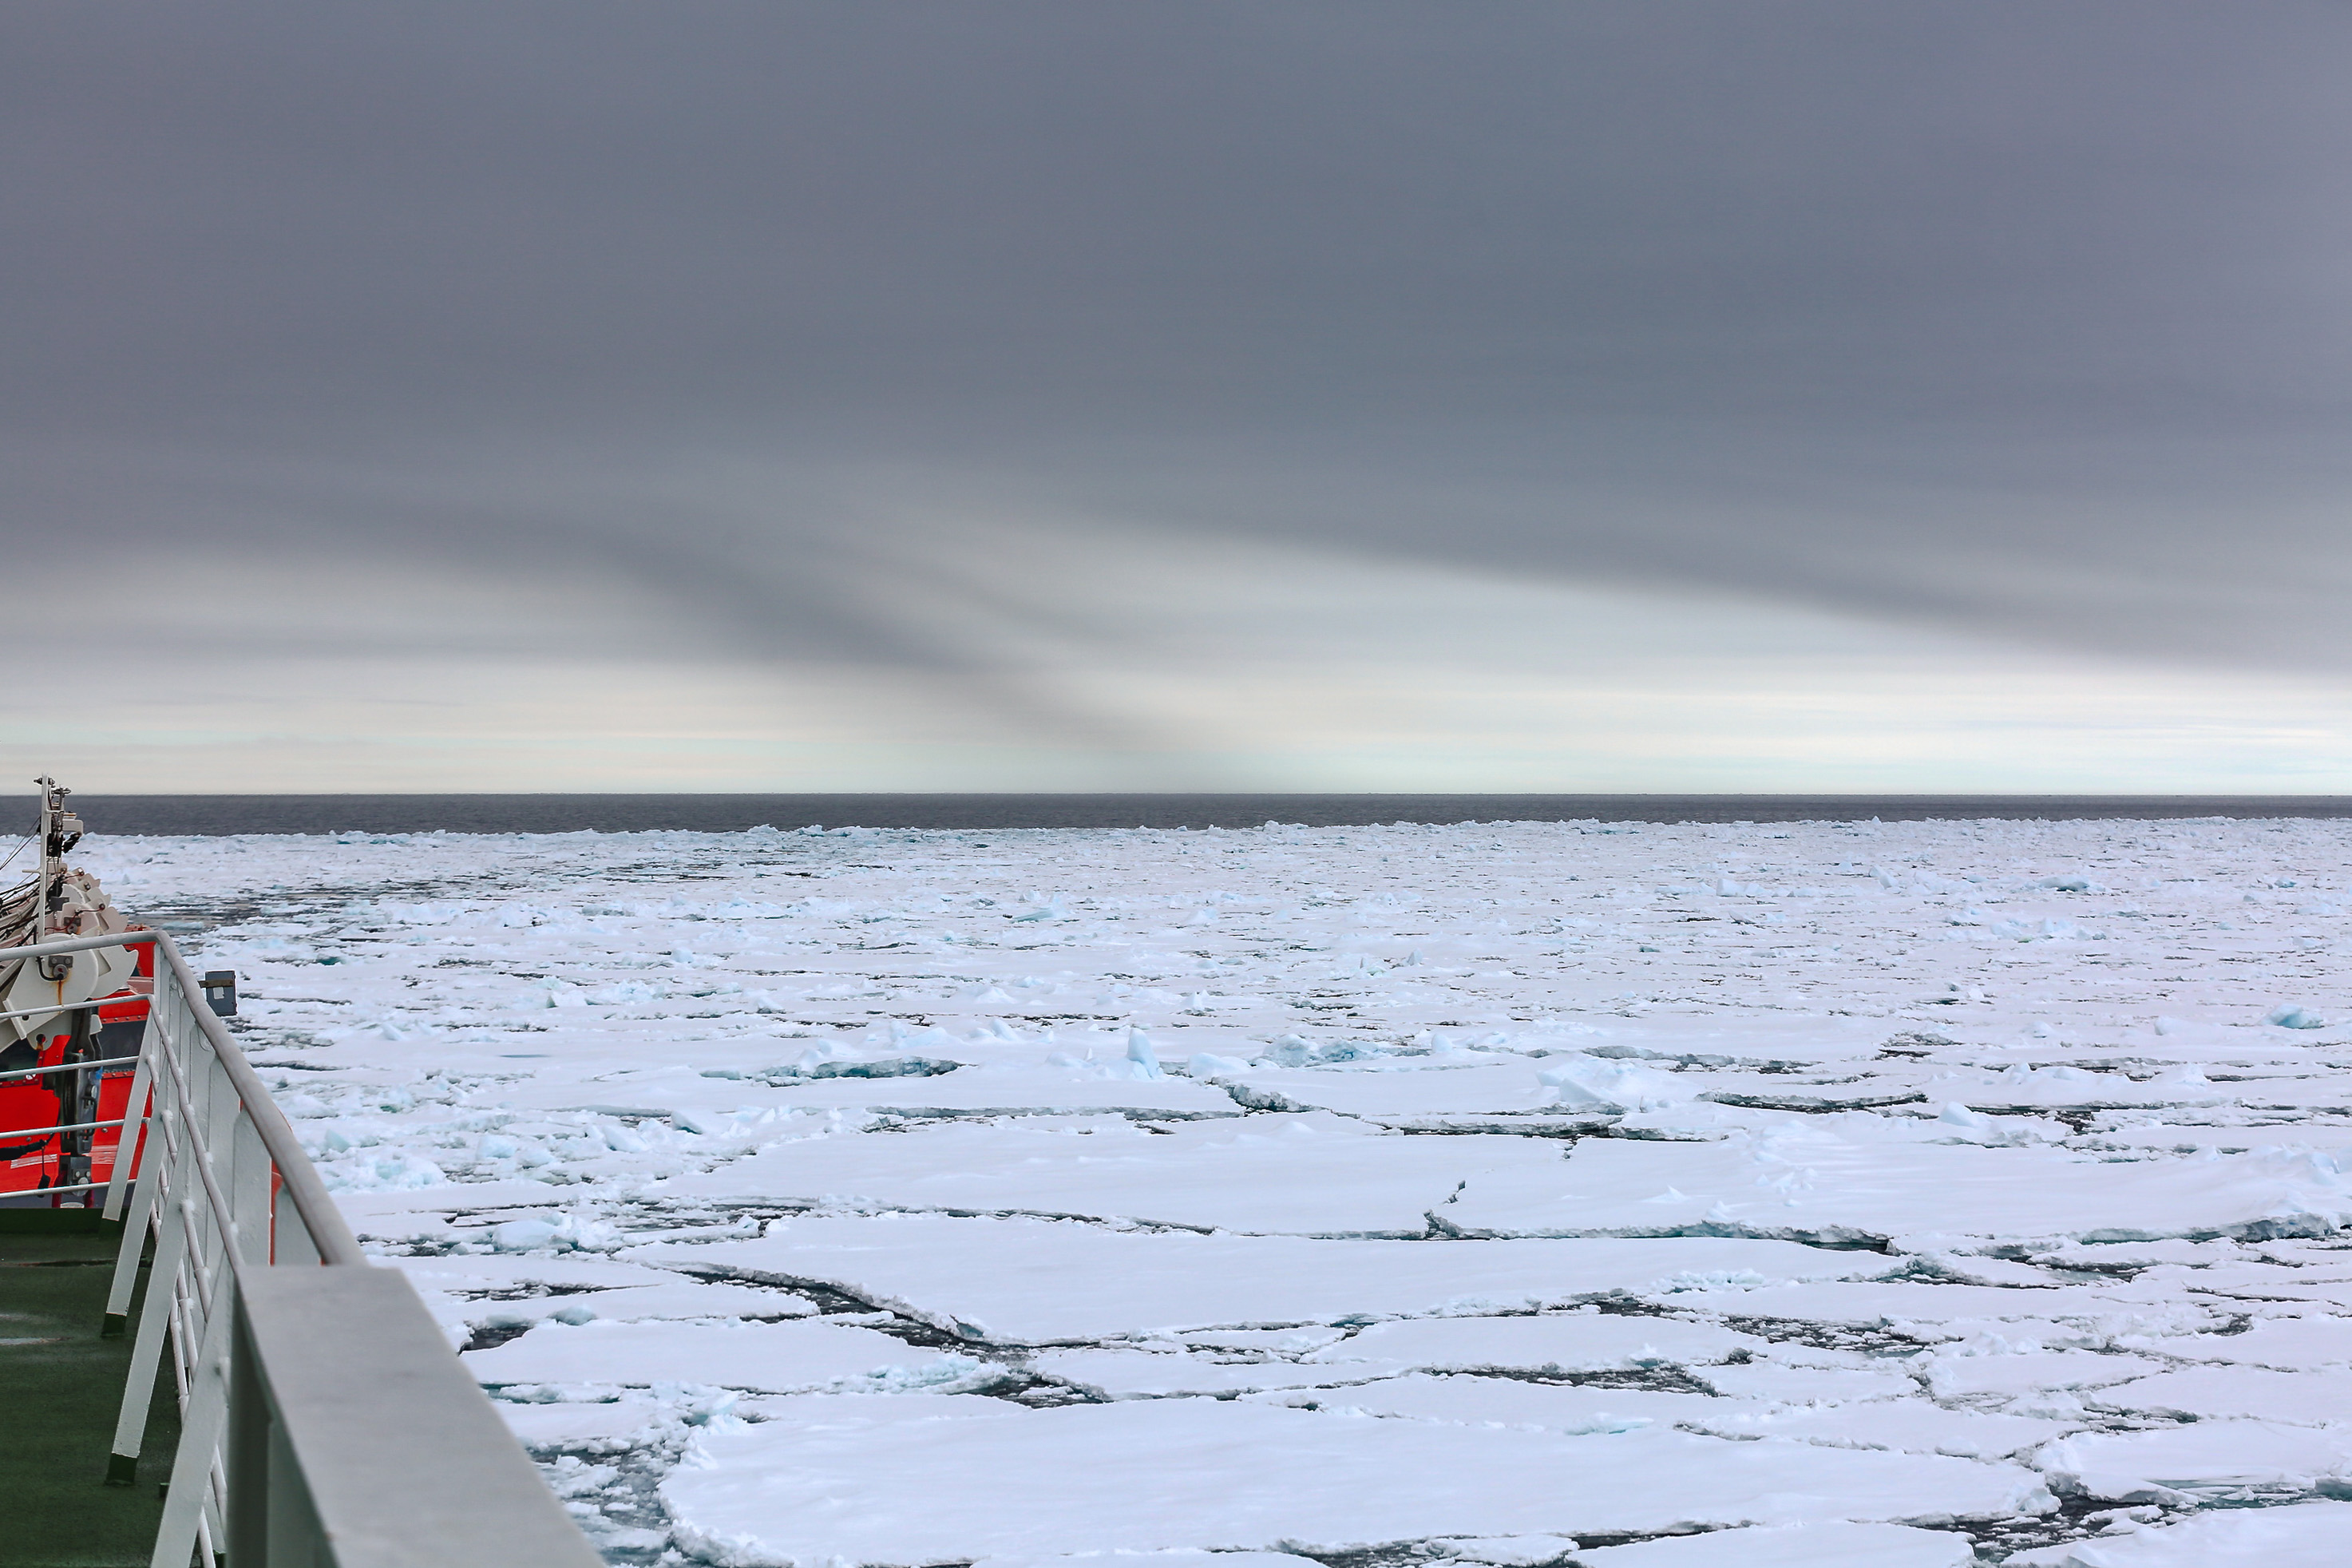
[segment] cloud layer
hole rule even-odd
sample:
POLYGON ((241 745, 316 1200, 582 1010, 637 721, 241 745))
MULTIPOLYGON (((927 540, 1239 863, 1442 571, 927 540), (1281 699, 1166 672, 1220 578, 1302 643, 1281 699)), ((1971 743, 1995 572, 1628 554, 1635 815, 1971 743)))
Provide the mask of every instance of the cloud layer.
MULTIPOLYGON (((16 5, 0 23, 0 154, 7 170, 0 490, 16 557, 88 570, 94 540, 216 570, 246 562, 389 596, 374 634, 436 658, 463 650, 435 584, 555 598, 544 637, 654 662, 702 650, 782 669, 897 669, 1042 742, 1159 744, 1146 705, 1063 704, 1006 621, 908 612, 1038 519, 1195 542, 1206 555, 1261 546, 1649 595, 1720 596, 2066 650, 2325 678, 2352 665, 2334 623, 2351 578, 2352 13, 2334 5, 1703 3, 1464 7, 1429 4, 514 5, 114 6, 75 2, 16 5)), ((206 636, 242 657, 292 637, 222 616, 206 636)), ((1078 603, 1102 588, 1048 564, 1078 603)))

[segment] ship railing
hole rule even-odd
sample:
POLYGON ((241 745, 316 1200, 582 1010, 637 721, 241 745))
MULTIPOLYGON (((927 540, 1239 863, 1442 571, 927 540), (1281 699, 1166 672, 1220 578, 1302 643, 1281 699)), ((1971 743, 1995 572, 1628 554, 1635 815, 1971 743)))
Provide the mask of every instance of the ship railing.
POLYGON ((148 943, 154 947, 154 988, 103 1209, 124 1227, 102 1332, 123 1332, 152 1237, 152 1254, 107 1479, 133 1482, 151 1398, 167 1352, 182 1421, 152 1568, 227 1563, 227 1568, 441 1568, 458 1563, 499 1563, 504 1568, 595 1568, 602 1561, 556 1500, 399 1270, 371 1266, 287 1122, 167 934, 148 930, 5 949, 7 959, 148 943))

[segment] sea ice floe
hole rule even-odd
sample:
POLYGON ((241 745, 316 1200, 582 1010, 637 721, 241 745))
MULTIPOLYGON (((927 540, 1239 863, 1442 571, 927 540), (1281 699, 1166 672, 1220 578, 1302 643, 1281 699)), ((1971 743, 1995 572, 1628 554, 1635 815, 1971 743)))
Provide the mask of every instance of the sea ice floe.
POLYGON ((1425 1318, 1373 1324, 1342 1342, 1314 1352, 1307 1359, 1317 1363, 1389 1362, 1431 1371, 1517 1369, 1557 1373, 1621 1369, 1660 1364, 1690 1365, 1744 1359, 1770 1347, 1768 1341, 1711 1324, 1655 1316, 1603 1314, 1589 1310, 1529 1316, 1425 1318))
POLYGON ((1032 1356, 1027 1364, 1034 1373, 1107 1399, 1188 1395, 1227 1395, 1271 1389, 1316 1388, 1363 1382, 1403 1370, 1402 1363, 1349 1363, 1331 1365, 1280 1360, 1235 1361, 1175 1352, 1119 1349, 1045 1350, 1032 1356))
POLYGON ((604 1401, 492 1402, 517 1438, 533 1449, 590 1454, 627 1452, 670 1437, 681 1424, 678 1405, 644 1396, 604 1401))
POLYGON ((444 1324, 475 1330, 514 1330, 549 1320, 572 1325, 595 1321, 620 1322, 672 1320, 760 1321, 812 1315, 817 1308, 805 1299, 784 1291, 680 1279, 663 1283, 507 1299, 466 1299, 437 1292, 422 1292, 429 1309, 444 1324))
POLYGON ((2267 1316, 2239 1328, 2240 1331, 2150 1340, 2144 1348, 2151 1352, 2196 1361, 2284 1370, 2305 1370, 2352 1365, 2352 1316, 2267 1316))
POLYGON ((1965 1346, 1922 1355, 1919 1364, 1930 1393, 1938 1399, 1960 1399, 1977 1395, 2014 1396, 2041 1391, 2098 1388, 2122 1384, 2161 1369, 2163 1363, 2128 1353, 2103 1354, 2079 1351, 2021 1352, 2007 1353, 1973 1353, 1978 1347, 1965 1346))
POLYGON ((171 910, 206 965, 240 971, 243 1038, 369 1247, 414 1279, 617 1562, 692 1549, 717 1563, 721 1513, 758 1537, 742 1562, 1021 1558, 1014 1568, 1300 1568, 1289 1550, 1365 1544, 1384 1560, 1564 1567, 1579 1528, 1593 1564, 1928 1568, 2042 1542, 2107 1565, 2339 1561, 2343 1505, 2270 1506, 2352 1485, 2338 1438, 2352 1396, 2350 1017, 2341 952, 2352 822, 2211 821, 1648 825, 1569 823, 1187 832, 433 835, 88 840, 79 850, 128 909, 171 910), (761 1464, 803 1453, 832 1502, 770 1510, 761 1464), (867 1459, 827 1470, 824 1435, 872 1421, 867 1459), (1042 1546, 1006 1522, 1032 1501, 1048 1515, 1042 1546), (2071 1501, 2043 1514, 2035 1472, 2071 1501))
POLYGON ((650 1195, 794 1201, 967 1214, 1020 1213, 1120 1219, 1248 1234, 1420 1237, 1465 1182, 1488 1173, 1558 1167, 1562 1150, 1544 1141, 1500 1136, 1412 1137, 1326 1113, 1257 1116, 1158 1125, 1116 1117, 1044 1117, 918 1126, 895 1138, 842 1137, 782 1143, 703 1174, 673 1179, 648 1189, 650 1195))
POLYGON ((1653 1429, 1579 1436, 1307 1411, 1223 1400, 1151 1400, 1029 1411, 997 1400, 932 1398, 767 1405, 761 1424, 705 1434, 661 1487, 679 1540, 712 1559, 736 1563, 806 1563, 832 1554, 864 1563, 935 1563, 969 1550, 981 1556, 1196 1547, 1334 1552, 1429 1537, 1650 1532, 1680 1527, 1885 1518, 2011 1516, 2053 1507, 2034 1473, 2014 1466, 1766 1440, 1731 1441, 1653 1429), (868 1498, 920 1496, 921 1507, 875 1509, 868 1498))
POLYGON ((1794 1405, 1843 1405, 1916 1395, 1919 1384, 1904 1360, 1891 1357, 1871 1357, 1781 1347, 1773 1357, 1707 1366, 1702 1374, 1706 1384, 1721 1395, 1794 1405))
POLYGON ((387 1265, 399 1268, 419 1289, 457 1293, 494 1292, 529 1294, 557 1290, 599 1290, 678 1283, 681 1278, 673 1272, 592 1254, 512 1256, 499 1254, 437 1253, 386 1258, 387 1265))
POLYGON ((2071 1346, 2075 1336, 2040 1333, 2039 1324, 2109 1324, 2113 1332, 2195 1331, 2219 1325, 2228 1315, 2193 1301, 2167 1301, 2150 1312, 2136 1299, 2105 1283, 2024 1288, 1880 1279, 1835 1279, 1693 1288, 1654 1298, 1676 1310, 1781 1321, 1916 1331, 1922 1340, 1962 1340, 1979 1323, 2016 1324, 2000 1336, 2013 1342, 2029 1339, 2071 1346))
POLYGON ((1720 1399, 1709 1394, 1528 1381, 1466 1374, 1435 1375, 1419 1373, 1324 1388, 1297 1388, 1255 1396, 1262 1402, 1345 1414, 1414 1419, 1475 1426, 1500 1426, 1571 1436, 1632 1432, 1653 1426, 1668 1429, 1699 1421, 1719 1407, 1761 1408, 1745 1401, 1720 1399))
POLYGON ((1449 1226, 1479 1237, 1661 1235, 1706 1226, 1723 1233, 1811 1237, 1884 1237, 1933 1232, 1952 1236, 2148 1239, 2172 1236, 2329 1234, 2352 1213, 2352 1189, 2327 1157, 2266 1152, 2195 1162, 2103 1160, 2050 1148, 1992 1148, 1866 1141, 1793 1125, 1772 1132, 1695 1146, 1617 1139, 1581 1142, 1562 1168, 1475 1176, 1444 1215, 1449 1226))
POLYGON ((2352 1418, 2352 1370, 2331 1370, 2289 1373, 2242 1366, 2207 1366, 2158 1373, 2085 1394, 2084 1402, 2103 1410, 2192 1419, 2235 1416, 2297 1424, 2318 1424, 2352 1418))
POLYGON ((1390 1317, 1483 1314, 1562 1306, 1612 1294, 1671 1289, 1689 1279, 1744 1274, 1757 1279, 1842 1279, 1885 1269, 1887 1261, 1872 1254, 1822 1250, 1783 1242, 1710 1237, 1472 1243, 1446 1241, 1332 1240, 1111 1229, 1068 1221, 904 1215, 780 1219, 759 1240, 658 1244, 630 1254, 644 1262, 749 1279, 826 1284, 960 1334, 1007 1344, 1082 1342, 1207 1329, 1338 1323, 1390 1317))
POLYGON ((515 1339, 462 1358, 477 1379, 491 1386, 521 1384, 649 1386, 665 1382, 772 1393, 865 1385, 915 1386, 955 1382, 981 1370, 969 1357, 918 1349, 867 1328, 812 1319, 781 1322, 541 1322, 515 1339))
POLYGON ((991 1063, 937 1077, 788 1079, 773 1085, 705 1076, 700 1069, 667 1064, 597 1072, 587 1081, 566 1082, 556 1073, 511 1089, 499 1098, 519 1110, 608 1110, 635 1116, 730 1112, 746 1105, 787 1110, 880 1110, 909 1115, 1067 1114, 1132 1110, 1178 1114, 1227 1116, 1239 1112, 1231 1096, 1216 1087, 1179 1078, 1139 1079, 1126 1074, 1113 1079, 1080 1065, 991 1063))
POLYGON ((1685 1419, 1685 1426, 1726 1436, 1771 1436, 1844 1447, 1937 1454, 1979 1459, 2000 1459, 2021 1455, 2063 1434, 2068 1425, 2049 1420, 1945 1408, 1924 1399, 1902 1398, 1827 1406, 1757 1408, 1744 1402, 1721 1401, 1685 1419))
POLYGON ((2055 1492, 2120 1502, 2194 1500, 2242 1501, 2259 1497, 2305 1494, 2323 1483, 2339 1483, 2352 1476, 2352 1425, 2292 1426, 2242 1419, 2210 1419, 2137 1430, 2081 1432, 2043 1447, 2033 1458, 2055 1492))
POLYGON ((1305 1068, 1255 1072, 1220 1080, 1236 1100, 1262 1109, 1279 1110, 1323 1110, 1378 1121, 1451 1113, 1531 1114, 1564 1109, 1581 1112, 1587 1108, 1572 1104, 1563 1107, 1555 1087, 1540 1080, 1538 1062, 1517 1061, 1413 1070, 1381 1063, 1378 1069, 1305 1068))

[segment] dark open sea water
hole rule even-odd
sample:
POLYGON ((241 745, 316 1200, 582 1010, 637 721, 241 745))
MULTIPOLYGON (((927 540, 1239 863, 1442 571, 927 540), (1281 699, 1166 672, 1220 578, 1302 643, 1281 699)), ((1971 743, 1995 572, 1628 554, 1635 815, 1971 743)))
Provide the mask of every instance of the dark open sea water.
POLYGON ((142 795, 76 795, 73 803, 93 833, 197 835, 436 831, 485 833, 656 830, 735 831, 763 825, 787 829, 809 826, 961 829, 1255 826, 1273 821, 1310 826, 1588 819, 1656 823, 1840 820, 2352 816, 2352 795, 2185 796, 2181 795, 1021 794, 632 795, 558 794, 142 795))

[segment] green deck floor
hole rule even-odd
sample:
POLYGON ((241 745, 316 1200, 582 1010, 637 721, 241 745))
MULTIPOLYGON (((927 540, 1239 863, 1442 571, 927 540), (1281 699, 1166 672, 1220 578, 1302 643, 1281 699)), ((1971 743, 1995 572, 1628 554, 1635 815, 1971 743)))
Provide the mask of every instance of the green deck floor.
POLYGON ((153 1404, 135 1486, 109 1488, 102 1481, 130 1358, 130 1340, 98 1337, 120 1229, 78 1211, 0 1209, 0 1432, 5 1432, 5 1459, 0 1461, 0 1568, 145 1568, 162 1510, 157 1486, 168 1474, 178 1426, 166 1374, 153 1404))

